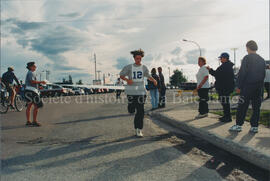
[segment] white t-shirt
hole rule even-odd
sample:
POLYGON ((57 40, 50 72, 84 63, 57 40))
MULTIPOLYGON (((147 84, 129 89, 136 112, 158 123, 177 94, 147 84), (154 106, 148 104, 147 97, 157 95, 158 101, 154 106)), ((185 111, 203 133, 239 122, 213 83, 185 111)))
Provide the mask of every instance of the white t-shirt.
POLYGON ((270 69, 266 69, 266 73, 264 82, 270 82, 270 69))
MULTIPOLYGON (((197 81, 197 85, 198 87, 203 80, 205 76, 209 76, 209 72, 206 67, 205 65, 201 67, 200 68, 197 74, 196 75, 197 81)), ((206 82, 205 82, 201 88, 207 88, 211 87, 209 85, 209 80, 208 78, 206 82)))

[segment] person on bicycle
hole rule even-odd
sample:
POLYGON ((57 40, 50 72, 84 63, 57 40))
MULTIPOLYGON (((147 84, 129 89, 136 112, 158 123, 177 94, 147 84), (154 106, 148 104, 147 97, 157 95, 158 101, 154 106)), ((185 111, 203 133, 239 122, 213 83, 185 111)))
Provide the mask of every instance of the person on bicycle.
POLYGON ((8 67, 8 71, 3 74, 2 77, 2 81, 6 88, 9 93, 10 97, 10 106, 14 109, 15 109, 14 105, 15 95, 16 95, 15 88, 13 84, 14 80, 15 80, 19 87, 20 86, 21 86, 17 78, 14 73, 14 68, 12 67, 8 67))
POLYGON ((25 90, 25 98, 27 102, 26 116, 27 118, 26 126, 36 126, 38 127, 42 125, 37 121, 37 119, 38 109, 44 106, 41 98, 40 95, 39 88, 39 84, 46 84, 46 82, 44 81, 37 81, 37 77, 35 72, 36 68, 35 62, 28 62, 27 65, 27 69, 29 70, 26 76, 25 85, 26 85, 25 90), (33 105, 34 105, 33 116, 33 122, 30 121, 30 112, 33 105))

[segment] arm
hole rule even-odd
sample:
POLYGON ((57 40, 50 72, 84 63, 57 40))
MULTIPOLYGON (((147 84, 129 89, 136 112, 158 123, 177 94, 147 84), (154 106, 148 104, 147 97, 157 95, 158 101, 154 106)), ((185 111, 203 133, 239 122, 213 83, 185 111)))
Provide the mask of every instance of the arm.
POLYGON ((37 81, 33 80, 32 79, 31 84, 46 84, 46 82, 44 81, 37 81))
POLYGON ((20 85, 20 83, 15 75, 14 76, 14 80, 16 81, 17 85, 20 85))
POLYGON ((157 81, 152 77, 150 77, 147 79, 153 82, 156 87, 157 85, 157 81))
POLYGON ((209 74, 210 74, 215 77, 216 75, 216 71, 212 69, 209 69, 209 74))
POLYGON ((133 81, 125 77, 128 75, 129 71, 129 67, 127 66, 126 66, 121 70, 120 74, 120 78, 125 81, 126 81, 128 85, 130 85, 134 82, 133 81))
POLYGON ((242 89, 248 72, 248 66, 246 57, 245 57, 242 62, 238 75, 237 81, 237 85, 239 89, 242 89))

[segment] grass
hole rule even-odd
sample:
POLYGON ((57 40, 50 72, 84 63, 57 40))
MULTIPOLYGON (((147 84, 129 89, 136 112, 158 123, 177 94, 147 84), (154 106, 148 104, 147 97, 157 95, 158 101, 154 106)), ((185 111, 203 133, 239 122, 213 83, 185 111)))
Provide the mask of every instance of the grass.
MULTIPOLYGON (((260 114, 260 118, 259 123, 260 124, 270 127, 270 110, 261 110, 260 114)), ((252 114, 252 110, 250 109, 249 109, 246 116, 246 121, 250 122, 249 121, 250 119, 252 114)), ((216 114, 222 116, 223 116, 223 111, 214 111, 210 113, 216 114)), ((234 118, 235 120, 236 116, 236 112, 237 112, 236 110, 232 110, 231 112, 232 118, 234 118)))

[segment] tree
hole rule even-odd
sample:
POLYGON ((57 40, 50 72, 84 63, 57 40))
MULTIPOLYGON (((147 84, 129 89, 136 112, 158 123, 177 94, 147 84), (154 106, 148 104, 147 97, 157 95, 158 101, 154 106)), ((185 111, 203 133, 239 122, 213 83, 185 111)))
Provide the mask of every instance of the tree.
POLYGON ((187 82, 187 78, 183 75, 183 72, 177 69, 173 71, 175 72, 174 73, 170 78, 170 84, 174 86, 179 86, 181 83, 186 82, 187 82))
POLYGON ((69 75, 69 79, 68 83, 71 84, 73 84, 72 77, 73 76, 69 75))
POLYGON ((76 84, 79 85, 83 85, 81 78, 76 84))

